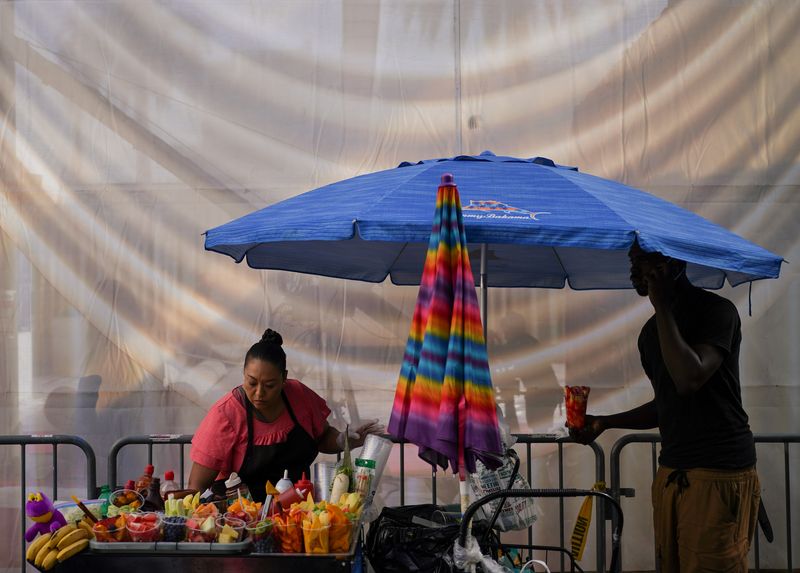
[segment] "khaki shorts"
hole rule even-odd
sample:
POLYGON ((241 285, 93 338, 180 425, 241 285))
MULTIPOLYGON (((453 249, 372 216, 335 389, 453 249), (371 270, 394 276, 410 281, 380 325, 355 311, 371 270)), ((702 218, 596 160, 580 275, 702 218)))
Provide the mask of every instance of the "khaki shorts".
POLYGON ((760 484, 755 468, 734 471, 700 469, 684 470, 685 479, 672 469, 660 466, 652 486, 656 553, 656 571, 664 573, 727 572, 744 573, 748 571, 748 553, 755 530, 760 498, 760 484))

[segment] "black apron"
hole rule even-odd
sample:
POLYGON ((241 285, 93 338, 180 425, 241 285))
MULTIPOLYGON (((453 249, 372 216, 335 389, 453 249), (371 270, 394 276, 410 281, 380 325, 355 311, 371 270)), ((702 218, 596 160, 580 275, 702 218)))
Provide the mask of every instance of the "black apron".
POLYGON ((275 444, 256 446, 253 441, 254 437, 253 424, 254 408, 248 398, 244 400, 247 413, 247 447, 243 462, 238 474, 247 485, 254 501, 263 502, 266 496, 265 484, 268 479, 274 486, 283 476, 284 470, 288 470, 289 478, 294 482, 300 480, 304 471, 310 480, 310 465, 319 453, 316 441, 306 431, 296 418, 289 402, 282 391, 281 397, 294 425, 284 441, 275 444))

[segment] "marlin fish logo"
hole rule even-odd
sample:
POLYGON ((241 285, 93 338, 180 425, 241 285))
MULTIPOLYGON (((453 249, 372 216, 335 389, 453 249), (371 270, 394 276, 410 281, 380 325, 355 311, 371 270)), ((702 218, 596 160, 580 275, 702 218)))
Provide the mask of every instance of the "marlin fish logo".
POLYGON ((462 207, 462 210, 471 211, 502 213, 513 215, 528 215, 532 220, 537 220, 538 215, 547 214, 551 214, 548 212, 535 212, 519 208, 494 200, 470 200, 469 204, 462 207))

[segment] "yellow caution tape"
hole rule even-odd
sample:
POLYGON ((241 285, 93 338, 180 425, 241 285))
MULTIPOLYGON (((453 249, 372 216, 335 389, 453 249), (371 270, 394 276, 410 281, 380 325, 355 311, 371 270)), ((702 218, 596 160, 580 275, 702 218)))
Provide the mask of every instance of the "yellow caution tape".
MULTIPOLYGON (((573 530, 571 538, 571 554, 575 560, 580 561, 585 548, 592 517, 593 500, 593 496, 587 496, 584 500, 579 511, 573 530)), ((592 488, 593 491, 601 491, 605 490, 605 482, 596 482, 592 488)))

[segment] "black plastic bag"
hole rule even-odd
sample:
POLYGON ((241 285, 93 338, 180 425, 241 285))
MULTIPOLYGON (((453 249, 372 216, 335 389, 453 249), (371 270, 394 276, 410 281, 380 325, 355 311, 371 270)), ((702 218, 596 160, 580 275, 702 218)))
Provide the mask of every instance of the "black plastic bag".
MULTIPOLYGON (((366 549, 369 560, 376 573, 422 572, 429 573, 450 573, 456 571, 453 561, 453 546, 460 533, 460 525, 457 520, 460 516, 449 515, 442 507, 429 504, 384 508, 377 519, 371 522, 367 536, 366 549)), ((487 544, 481 546, 482 552, 487 553, 497 547, 496 537, 490 534, 487 544)), ((473 535, 480 540, 485 529, 483 522, 473 522, 473 535)))

